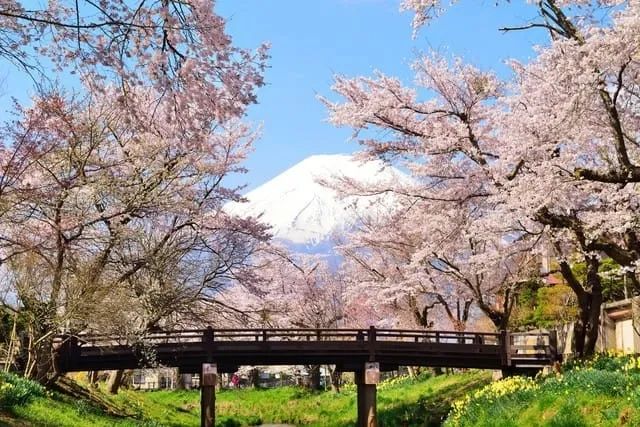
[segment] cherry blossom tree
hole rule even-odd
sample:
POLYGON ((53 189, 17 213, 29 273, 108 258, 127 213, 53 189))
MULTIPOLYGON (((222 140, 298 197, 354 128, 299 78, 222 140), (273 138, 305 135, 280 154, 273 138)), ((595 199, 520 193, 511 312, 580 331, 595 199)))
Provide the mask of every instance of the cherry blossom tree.
MULTIPOLYGON (((319 329, 345 327, 345 310, 344 279, 340 272, 331 267, 327 260, 320 256, 290 253, 287 249, 273 244, 265 245, 252 259, 254 267, 248 282, 238 282, 236 286, 225 290, 221 298, 225 305, 234 307, 237 312, 236 321, 240 327, 319 329)), ((315 389, 320 388, 320 365, 310 365, 306 367, 309 374, 309 387, 315 389)), ((338 390, 341 373, 331 366, 330 374, 333 388, 338 390)))
POLYGON ((240 310, 243 314, 239 322, 257 327, 275 328, 280 327, 289 327, 315 329, 320 328, 335 328, 341 325, 344 317, 343 280, 339 271, 335 271, 322 256, 292 253, 285 248, 274 243, 270 243, 257 250, 250 261, 253 267, 247 276, 235 286, 226 290, 224 296, 225 303, 240 310))
MULTIPOLYGON (((452 233, 426 235, 416 258, 438 270, 450 260, 457 260, 455 266, 470 272, 510 272, 522 270, 513 266, 530 264, 518 254, 555 251, 562 275, 576 294, 581 315, 576 325, 576 352, 581 355, 593 353, 603 292, 599 274, 602 256, 609 256, 624 268, 637 291, 636 178, 638 119, 638 1, 569 1, 543 0, 531 5, 539 12, 540 20, 515 27, 504 27, 504 31, 542 29, 551 35, 548 45, 537 48, 537 57, 528 64, 512 62, 513 78, 502 82, 495 75, 464 64, 460 59, 448 60, 431 53, 415 62, 416 88, 406 88, 398 79, 380 74, 373 78, 347 78, 337 75, 334 90, 343 98, 340 103, 325 99, 333 124, 353 127, 367 157, 402 160, 421 186, 415 189, 392 188, 388 189, 425 202, 424 211, 434 215, 420 214, 413 223, 452 233), (587 264, 586 278, 579 279, 571 267, 575 261, 587 264), (449 243, 466 243, 439 253, 443 255, 434 265, 432 256, 449 243), (388 130, 387 138, 372 134, 374 129, 388 130), (459 221, 461 211, 469 221, 459 221), (504 251, 511 255, 507 258, 497 255, 504 251), (423 93, 431 98, 422 102, 423 93)), ((416 11, 414 26, 416 31, 448 6, 437 0, 406 0, 402 7, 416 11)), ((490 281, 500 284, 499 275, 490 281)))
POLYGON ((33 160, 12 183, 3 200, 7 207, 2 218, 0 241, 2 260, 8 268, 17 268, 13 285, 21 310, 33 317, 34 333, 30 337, 28 374, 43 379, 51 369, 47 356, 51 336, 62 328, 75 332, 98 327, 102 321, 119 317, 93 318, 96 313, 106 313, 102 306, 121 307, 113 314, 121 315, 120 333, 125 325, 141 331, 160 326, 174 316, 188 312, 191 303, 207 304, 214 300, 217 290, 241 271, 254 247, 267 238, 264 227, 254 221, 230 217, 222 208, 228 200, 239 200, 238 189, 225 187, 222 181, 226 175, 238 170, 254 138, 250 129, 237 122, 228 122, 210 130, 207 140, 195 142, 176 139, 170 131, 163 136, 152 131, 144 133, 131 127, 122 110, 100 95, 76 99, 53 94, 35 100, 35 106, 22 111, 18 120, 7 127, 3 136, 10 146, 20 146, 17 141, 30 141, 25 146, 33 160), (25 269, 37 269, 41 275, 24 274, 25 269))
POLYGON ((404 203, 388 216, 362 223, 358 231, 351 234, 341 249, 346 258, 351 261, 355 293, 370 293, 378 303, 384 301, 401 311, 408 311, 413 320, 408 325, 429 328, 434 322, 427 317, 429 313, 441 319, 447 318, 448 324, 439 321, 438 327, 464 331, 472 313, 472 307, 476 307, 489 317, 499 331, 506 328, 519 288, 537 274, 537 260, 526 252, 527 245, 502 242, 498 236, 491 240, 488 235, 474 232, 472 218, 460 209, 453 215, 442 215, 446 207, 415 198, 420 188, 413 188, 414 196, 405 198, 404 203))
POLYGON ((255 88, 263 85, 262 74, 266 58, 266 44, 254 52, 237 48, 225 30, 225 20, 214 12, 215 2, 198 0, 188 1, 165 0, 158 2, 111 0, 96 2, 92 0, 49 2, 44 6, 9 0, 0 4, 0 56, 14 63, 31 74, 36 81, 50 73, 51 62, 57 72, 64 71, 76 73, 96 90, 104 88, 105 84, 115 82, 119 90, 119 101, 124 105, 133 88, 144 84, 155 89, 157 96, 152 100, 171 102, 177 110, 173 120, 194 115, 211 115, 220 120, 241 115, 245 107, 256 101, 255 88))
POLYGON ((518 91, 506 102, 512 115, 504 119, 504 130, 513 140, 508 160, 523 165, 512 185, 514 195, 535 178, 539 190, 538 197, 520 200, 519 208, 531 212, 534 220, 547 227, 550 243, 559 259, 560 269, 566 281, 576 294, 581 310, 577 331, 578 353, 591 353, 595 346, 602 294, 602 285, 599 273, 602 256, 606 255, 622 266, 635 295, 640 291, 636 274, 637 254, 637 179, 633 176, 638 155, 636 147, 638 131, 638 66, 635 40, 639 23, 637 2, 608 2, 626 6, 610 14, 610 26, 576 22, 558 8, 554 9, 554 42, 530 64, 513 64, 518 91), (582 283, 570 267, 572 259, 587 264, 587 274, 582 283), (540 200, 539 194, 546 194, 545 200, 540 200), (583 334, 586 340, 583 348, 581 344, 583 334))

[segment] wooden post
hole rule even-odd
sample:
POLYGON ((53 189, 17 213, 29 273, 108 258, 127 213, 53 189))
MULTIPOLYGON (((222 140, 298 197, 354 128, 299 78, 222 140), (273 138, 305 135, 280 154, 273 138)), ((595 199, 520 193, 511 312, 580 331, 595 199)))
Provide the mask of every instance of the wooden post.
POLYGON ((556 329, 552 329, 549 333, 549 348, 550 352, 551 362, 555 362, 559 360, 558 353, 558 342, 557 331, 556 329))
POLYGON ((216 364, 212 363, 213 359, 213 349, 215 337, 213 329, 208 326, 203 335, 203 343, 207 361, 209 363, 203 363, 202 367, 200 384, 201 388, 201 427, 215 427, 215 389, 217 382, 217 368, 216 364))
POLYGON ((377 363, 367 363, 363 370, 355 372, 355 380, 357 387, 357 427, 377 427, 377 417, 376 398, 377 392, 376 385, 379 380, 379 368, 377 363))
POLYGON ((511 338, 510 333, 506 330, 501 330, 500 333, 501 354, 502 364, 503 368, 509 367, 511 364, 511 338))
POLYGON ((367 337, 369 353, 369 362, 373 362, 375 360, 376 338, 377 332, 376 334, 376 329, 374 326, 370 326, 369 330, 368 331, 368 337, 367 337))
POLYGON ((201 377, 201 427, 215 427, 215 388, 217 381, 217 365, 210 363, 203 363, 201 377))
POLYGON ((366 392, 364 382, 364 371, 356 371, 354 378, 356 383, 357 389, 357 427, 366 427, 366 418, 367 420, 366 411, 366 401, 365 396, 366 392))
POLYGON ((204 349, 206 356, 207 362, 213 362, 213 348, 215 336, 214 335, 214 330, 209 326, 204 332, 202 341, 203 343, 204 349))
POLYGON ((505 332, 505 348, 507 360, 507 366, 511 367, 512 365, 512 337, 509 331, 507 329, 505 332))

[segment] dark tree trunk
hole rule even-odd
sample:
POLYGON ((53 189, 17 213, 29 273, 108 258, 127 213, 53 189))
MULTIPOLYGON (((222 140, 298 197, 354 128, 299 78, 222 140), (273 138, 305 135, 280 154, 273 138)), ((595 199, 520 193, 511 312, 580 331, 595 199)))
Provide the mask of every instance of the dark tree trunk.
POLYGON ((175 386, 176 390, 185 390, 186 388, 185 374, 182 373, 180 369, 176 369, 176 377, 175 386))
POLYGON ((485 304, 478 304, 479 307, 483 312, 491 321, 494 325, 496 331, 500 331, 508 329, 509 317, 503 313, 493 309, 485 304))
POLYGON ((600 312, 603 301, 602 286, 598 271, 600 263, 596 256, 585 257, 587 266, 586 278, 582 284, 577 279, 567 262, 560 263, 561 271, 563 276, 576 295, 579 309, 579 317, 574 326, 574 334, 573 341, 576 355, 581 358, 590 356, 594 354, 599 331, 600 312))
POLYGON ((54 356, 52 352, 53 346, 53 337, 51 336, 44 339, 37 344, 35 349, 36 365, 36 372, 35 379, 43 384, 49 384, 55 381, 59 374, 55 372, 54 361, 54 356))
POLYGON ((116 370, 111 373, 108 380, 107 389, 110 394, 117 394, 119 390, 123 383, 124 375, 124 370, 116 370))
POLYGON ((587 287, 590 291, 589 305, 587 315, 587 321, 585 335, 584 356, 590 356, 594 354, 599 331, 599 327, 601 307, 603 302, 602 287, 601 281, 598 275, 599 260, 594 257, 589 260, 589 266, 586 279, 586 283, 587 287))
POLYGON ((585 353, 586 324, 587 324, 585 313, 582 307, 580 307, 580 314, 579 319, 575 322, 574 326, 574 330, 573 343, 575 352, 578 357, 583 357, 585 353))
POLYGON ((249 382, 253 388, 258 388, 259 386, 259 370, 256 368, 254 368, 249 371, 248 377, 249 375, 249 382))
POLYGON ((28 323, 25 333, 20 339, 21 354, 19 355, 20 362, 19 364, 23 370, 23 375, 28 378, 39 382, 44 385, 49 384, 56 380, 58 374, 55 370, 53 348, 53 335, 52 330, 56 330, 52 325, 52 317, 48 315, 45 306, 41 305, 34 310, 36 314, 32 320, 28 323), (37 309, 41 307, 45 309, 39 313, 37 309))
POLYGON ((579 319, 574 326, 574 338, 575 352, 578 357, 589 357, 595 353, 596 346, 599 332, 600 310, 602 303, 602 296, 588 295, 585 305, 579 307, 580 313, 579 319))
POLYGON ((339 392, 340 390, 342 379, 342 372, 338 370, 334 367, 329 369, 330 374, 331 386, 331 390, 334 392, 339 392))
POLYGON ((307 368, 308 374, 307 380, 305 386, 311 390, 321 390, 320 381, 320 365, 308 365, 307 368))
POLYGON ((440 367, 435 367, 431 368, 431 369, 434 376, 439 376, 444 374, 443 369, 440 367))

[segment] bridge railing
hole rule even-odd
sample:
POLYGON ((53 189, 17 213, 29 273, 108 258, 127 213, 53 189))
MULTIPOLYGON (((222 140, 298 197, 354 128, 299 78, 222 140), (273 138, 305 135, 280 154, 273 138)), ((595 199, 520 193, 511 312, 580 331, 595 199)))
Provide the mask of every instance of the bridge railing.
POLYGON ((511 333, 502 330, 501 334, 474 332, 377 329, 372 327, 367 329, 203 329, 151 332, 142 336, 124 337, 109 335, 65 335, 56 337, 53 343, 64 371, 76 365, 81 358, 92 359, 117 355, 146 354, 145 350, 155 347, 164 354, 206 354, 208 359, 212 358, 214 352, 237 352, 269 349, 268 343, 286 342, 306 343, 301 345, 272 347, 278 351, 288 351, 294 355, 298 352, 313 352, 321 348, 336 351, 344 350, 367 353, 370 361, 376 360, 376 353, 383 352, 415 354, 430 354, 479 355, 490 357, 497 356, 501 366, 540 366, 550 364, 557 360, 557 338, 554 333, 511 333), (234 342, 240 345, 220 346, 216 344, 234 342), (346 344, 323 346, 332 342, 346 344), (260 346, 247 345, 255 342, 260 346))
POLYGON ((367 329, 295 329, 291 328, 275 329, 202 329, 150 332, 143 335, 127 336, 80 334, 76 336, 79 346, 84 347, 126 346, 141 343, 147 345, 200 343, 210 339, 216 342, 242 342, 253 341, 257 342, 300 341, 361 341, 365 342, 386 341, 422 343, 463 344, 500 345, 500 334, 471 332, 380 329, 371 327, 367 329))
POLYGON ((544 358, 555 359, 557 356, 557 335, 555 331, 550 332, 517 332, 508 334, 511 357, 515 359, 539 359, 544 358))
MULTIPOLYGON (((349 341, 366 340, 368 336, 368 330, 362 329, 294 329, 203 329, 149 332, 143 335, 120 336, 110 335, 77 334, 79 344, 84 347, 95 347, 121 345, 130 345, 142 342, 149 345, 164 344, 198 343, 203 342, 206 333, 212 334, 213 341, 220 342, 229 342, 238 341, 242 342, 253 341, 349 341)), ((58 336, 58 340, 63 339, 58 336)))
POLYGON ((385 329, 376 329, 376 340, 381 341, 394 341, 411 342, 434 343, 463 344, 500 345, 500 334, 494 333, 465 332, 451 331, 425 331, 407 330, 385 329))

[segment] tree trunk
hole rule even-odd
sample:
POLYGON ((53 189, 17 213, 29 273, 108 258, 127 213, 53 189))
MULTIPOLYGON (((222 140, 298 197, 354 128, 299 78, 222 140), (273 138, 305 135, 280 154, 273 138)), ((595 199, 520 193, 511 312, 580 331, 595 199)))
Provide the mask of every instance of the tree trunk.
MULTIPOLYGON (((594 355, 599 331, 600 312, 603 301, 602 286, 598 271, 600 263, 597 257, 586 257, 587 271, 585 281, 581 289, 573 289, 580 292, 576 292, 579 308, 579 318, 574 327, 574 337, 575 351, 578 357, 586 357, 594 355)), ((574 284, 573 288, 577 288, 574 284)))
POLYGON ((412 366, 407 366, 407 370, 410 378, 415 379, 417 376, 417 368, 416 368, 412 366))
POLYGON ((307 380, 305 385, 308 389, 313 390, 321 390, 320 383, 320 365, 308 365, 307 368, 308 374, 307 380))
POLYGON ((573 342, 572 342, 575 355, 580 358, 584 356, 584 347, 586 334, 585 331, 585 323, 581 315, 581 318, 577 320, 574 324, 573 342))
POLYGON ((228 382, 228 378, 225 374, 219 373, 216 377, 216 381, 215 390, 218 391, 222 390, 228 382))
POLYGON ((99 371, 91 371, 89 372, 88 373, 88 379, 89 385, 93 388, 97 388, 98 386, 98 381, 99 371))
POLYGON ((259 386, 259 370, 256 368, 254 368, 249 371, 248 376, 249 378, 249 382, 253 388, 258 388, 259 386))
POLYGON ((43 384, 49 384, 55 381, 58 375, 55 371, 52 349, 53 351, 53 334, 45 337, 41 337, 41 341, 35 345, 36 361, 36 374, 35 379, 43 384))
POLYGON ((601 279, 598 274, 599 264, 599 259, 594 259, 589 261, 589 268, 587 272, 586 285, 590 289, 589 308, 587 315, 587 319, 585 335, 584 355, 589 356, 594 355, 599 331, 600 315, 603 300, 601 279))
POLYGON ((189 383, 191 379, 187 379, 187 374, 182 373, 180 369, 176 369, 175 389, 180 390, 185 390, 187 387, 187 383, 189 383))
POLYGON ((335 367, 331 368, 331 366, 329 369, 331 385, 331 390, 336 393, 340 391, 340 388, 342 380, 342 372, 341 372, 335 367))
POLYGON ((175 388, 177 390, 186 390, 185 383, 183 376, 180 372, 179 370, 176 371, 175 388))
POLYGON ((117 371, 112 371, 110 375, 108 380, 107 389, 110 394, 118 394, 119 389, 122 385, 124 376, 124 370, 115 370, 117 371))
POLYGON ((39 382, 46 385, 54 381, 58 375, 55 371, 53 353, 53 333, 44 317, 39 317, 27 325, 27 334, 21 341, 22 349, 20 358, 25 362, 22 365, 24 370, 23 373, 25 377, 39 382))
POLYGON ((587 299, 591 301, 583 307, 580 307, 580 317, 574 327, 574 338, 575 352, 578 357, 588 357, 594 354, 599 332, 600 308, 602 303, 601 298, 595 298, 590 295, 587 299))

